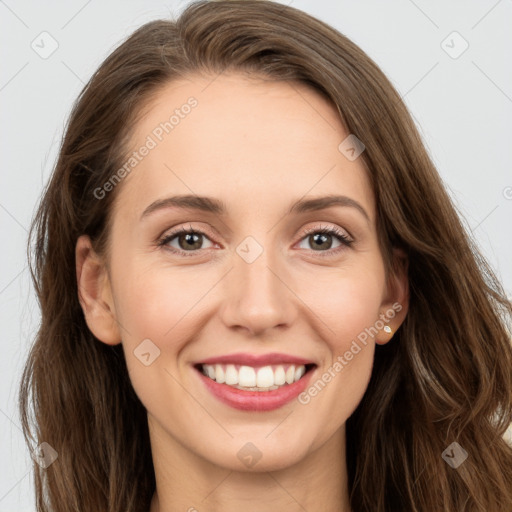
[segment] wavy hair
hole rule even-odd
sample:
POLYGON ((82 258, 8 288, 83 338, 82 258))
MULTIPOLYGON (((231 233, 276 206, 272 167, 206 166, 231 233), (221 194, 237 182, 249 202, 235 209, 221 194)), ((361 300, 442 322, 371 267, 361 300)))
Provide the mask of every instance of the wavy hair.
POLYGON ((511 304, 456 211, 402 99, 376 64, 353 42, 333 28, 295 8, 265 0, 194 1, 174 20, 157 20, 142 25, 108 56, 81 92, 70 114, 56 164, 31 225, 28 253, 32 278, 41 310, 41 323, 24 368, 19 390, 19 406, 26 443, 32 448, 45 441, 58 452, 58 460, 45 469, 34 462, 37 512, 138 512, 148 510, 155 486, 146 411, 131 386, 121 345, 109 346, 96 340, 87 327, 78 298, 74 247, 80 234, 89 235, 100 253, 107 246, 112 208, 119 186, 100 201, 93 195, 123 164, 134 124, 155 94, 170 81, 196 73, 214 75, 229 71, 249 72, 273 80, 305 83, 331 101, 348 133, 354 134, 366 145, 362 157, 376 198, 379 241, 388 270, 395 271, 392 249, 397 246, 407 255, 410 302, 406 319, 390 343, 376 347, 373 371, 365 396, 347 422, 347 465, 351 506, 354 512, 412 512, 496 511, 512 510, 512 449, 502 437, 512 420, 512 391, 511 304), (456 440, 469 456, 456 470, 442 459, 443 451, 456 440))

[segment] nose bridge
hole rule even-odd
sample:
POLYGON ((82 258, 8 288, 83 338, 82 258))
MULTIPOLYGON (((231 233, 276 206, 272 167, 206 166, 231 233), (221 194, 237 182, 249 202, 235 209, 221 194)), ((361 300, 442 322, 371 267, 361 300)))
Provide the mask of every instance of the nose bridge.
POLYGON ((253 332, 261 331, 291 322, 292 305, 290 301, 290 292, 285 285, 286 275, 280 275, 284 267, 279 260, 277 248, 270 246, 271 236, 265 237, 265 241, 260 241, 263 237, 256 238, 249 236, 237 246, 233 255, 233 271, 229 273, 229 282, 226 296, 225 321, 228 325, 235 325, 244 327, 253 332))

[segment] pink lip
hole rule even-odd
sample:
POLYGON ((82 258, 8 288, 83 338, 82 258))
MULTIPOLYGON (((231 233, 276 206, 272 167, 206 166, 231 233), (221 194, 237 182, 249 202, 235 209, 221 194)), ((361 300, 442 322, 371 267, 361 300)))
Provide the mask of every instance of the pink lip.
POLYGON ((225 384, 220 384, 206 376, 196 368, 197 373, 202 380, 208 390, 218 399, 225 404, 237 409, 245 411, 257 411, 261 412, 274 410, 283 406, 294 399, 306 388, 314 370, 310 370, 298 381, 288 385, 284 385, 276 390, 266 391, 246 391, 235 388, 225 384))
POLYGON ((300 365, 313 364, 313 361, 281 353, 273 353, 257 355, 246 353, 237 353, 221 356, 213 357, 194 363, 195 365, 200 364, 206 364, 210 365, 217 364, 226 364, 245 365, 255 367, 280 364, 296 364, 300 365))

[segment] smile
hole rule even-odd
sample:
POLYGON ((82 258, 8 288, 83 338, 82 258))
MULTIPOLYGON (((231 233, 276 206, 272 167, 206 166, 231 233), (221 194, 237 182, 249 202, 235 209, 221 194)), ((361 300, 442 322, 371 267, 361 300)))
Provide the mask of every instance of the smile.
POLYGON ((193 365, 196 372, 208 391, 221 402, 234 408, 245 411, 270 411, 281 407, 293 400, 306 388, 313 372, 317 365, 305 359, 277 354, 262 356, 240 354, 209 359, 193 365))
POLYGON ((261 367, 255 367, 242 365, 226 364, 207 365, 200 365, 202 373, 219 384, 225 384, 234 388, 249 391, 259 391, 263 392, 278 389, 283 386, 290 385, 300 380, 306 374, 306 365, 269 365, 261 367))

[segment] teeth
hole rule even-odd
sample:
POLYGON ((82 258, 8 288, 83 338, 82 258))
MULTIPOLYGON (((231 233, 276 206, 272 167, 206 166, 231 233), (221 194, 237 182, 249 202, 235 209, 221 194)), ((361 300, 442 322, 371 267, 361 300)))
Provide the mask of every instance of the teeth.
POLYGON ((274 386, 274 372, 270 366, 266 366, 258 369, 256 377, 256 383, 257 387, 261 388, 274 386))
POLYGON ((294 378, 295 381, 299 380, 305 373, 305 368, 302 364, 301 366, 298 366, 295 371, 294 378))
POLYGON ((215 379, 216 375, 215 368, 212 366, 207 366, 206 368, 208 376, 212 379, 215 379))
POLYGON ((241 366, 239 372, 238 384, 243 387, 252 387, 256 386, 256 374, 254 368, 247 366, 241 366))
POLYGON ((285 371, 284 370, 283 366, 279 366, 275 369, 274 374, 274 384, 277 385, 284 385, 286 381, 285 371))
POLYGON ((217 364, 216 366, 215 364, 215 373, 214 377, 210 377, 210 378, 214 378, 218 383, 224 383, 225 381, 225 373, 223 368, 221 365, 217 364))
POLYGON ((223 383, 241 389, 253 391, 264 391, 276 389, 280 386, 292 384, 300 379, 305 374, 306 370, 305 365, 277 365, 255 368, 248 366, 242 366, 215 364, 217 365, 202 365, 202 373, 219 383, 223 383))
POLYGON ((287 369, 285 376, 285 379, 288 384, 292 384, 294 382, 295 374, 295 367, 296 366, 292 365, 287 369))
MULTIPOLYGON (((238 384, 239 380, 239 375, 237 370, 236 370, 234 365, 227 365, 225 375, 225 383, 229 385, 234 385, 238 384)), ((203 367, 207 367, 210 365, 203 365, 203 367)), ((213 379, 216 380, 216 376, 214 376, 213 379)))

